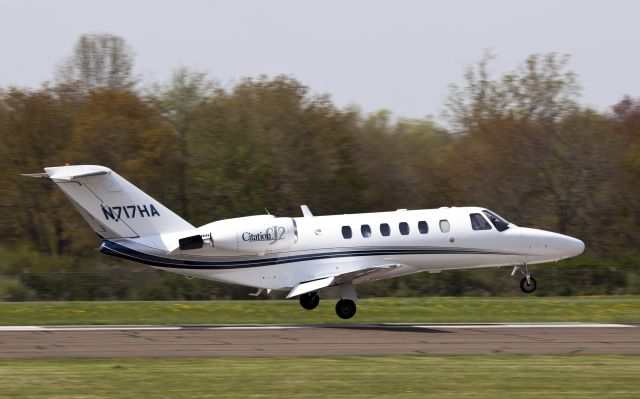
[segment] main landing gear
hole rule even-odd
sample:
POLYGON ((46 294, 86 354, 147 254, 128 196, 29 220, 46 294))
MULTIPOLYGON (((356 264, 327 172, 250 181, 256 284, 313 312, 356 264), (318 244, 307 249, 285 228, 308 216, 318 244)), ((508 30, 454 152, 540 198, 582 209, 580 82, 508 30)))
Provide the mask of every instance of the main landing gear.
POLYGON ((300 300, 300 304, 304 309, 311 310, 315 309, 319 304, 319 299, 320 301, 319 295, 315 292, 311 292, 300 295, 299 300, 300 300))
POLYGON ((356 305, 354 301, 349 299, 342 299, 337 302, 335 309, 338 316, 343 319, 349 319, 355 315, 356 311, 356 305))
MULTIPOLYGON (((343 319, 350 319, 355 315, 356 311, 357 295, 352 284, 348 284, 340 285, 339 287, 341 299, 337 303, 335 309, 337 316, 343 319)), ((304 309, 311 310, 315 309, 319 304, 319 295, 315 292, 308 292, 310 293, 301 294, 299 297, 300 304, 304 309)))
POLYGON ((513 276, 518 270, 522 273, 524 277, 520 280, 520 287, 523 292, 529 294, 535 291, 537 287, 537 283, 535 278, 528 272, 528 269, 526 264, 522 265, 515 265, 511 275, 513 276))

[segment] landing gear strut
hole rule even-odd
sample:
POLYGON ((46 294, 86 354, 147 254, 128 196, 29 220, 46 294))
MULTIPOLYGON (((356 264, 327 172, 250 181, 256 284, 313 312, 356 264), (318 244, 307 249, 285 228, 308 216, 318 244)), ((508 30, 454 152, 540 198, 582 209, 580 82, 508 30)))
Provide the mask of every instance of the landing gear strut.
POLYGON ((319 295, 315 292, 311 292, 300 295, 299 300, 300 300, 300 304, 304 309, 311 310, 315 309, 319 304, 319 295))
POLYGON ((531 275, 528 271, 527 265, 526 264, 522 265, 515 265, 511 275, 513 276, 518 270, 522 273, 524 277, 520 280, 520 287, 523 292, 529 294, 535 291, 537 287, 537 283, 535 279, 531 275))
POLYGON ((352 283, 348 283, 339 286, 340 294, 341 299, 337 303, 335 309, 338 316, 343 319, 350 319, 355 315, 356 311, 357 294, 354 288, 352 283))

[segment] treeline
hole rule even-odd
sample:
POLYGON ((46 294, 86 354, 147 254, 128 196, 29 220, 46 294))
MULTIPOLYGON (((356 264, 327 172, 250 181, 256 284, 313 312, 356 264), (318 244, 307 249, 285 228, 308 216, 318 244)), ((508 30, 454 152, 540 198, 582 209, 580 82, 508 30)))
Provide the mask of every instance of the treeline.
MULTIPOLYGON (((108 35, 84 35, 56 73, 54 81, 36 89, 0 87, 0 175, 3 187, 0 199, 0 300, 55 299, 174 299, 246 298, 247 289, 206 281, 189 280, 100 255, 95 250, 100 242, 59 190, 48 180, 35 181, 19 175, 66 163, 107 165, 197 226, 219 219, 255 214, 298 215, 300 204, 308 204, 315 214, 324 214, 473 205, 486 206, 517 224, 553 230, 582 238, 588 247, 583 256, 571 262, 533 268, 548 277, 546 294, 637 293, 640 289, 638 262, 640 254, 640 100, 625 96, 604 113, 581 106, 576 76, 566 69, 568 58, 554 54, 532 55, 510 73, 492 76, 489 55, 467 71, 464 85, 452 87, 446 102, 446 127, 428 119, 395 119, 388 110, 365 115, 356 108, 336 108, 329 96, 315 94, 302 83, 288 76, 247 78, 230 85, 222 85, 203 72, 179 67, 168 82, 144 87, 133 73, 133 52, 121 38, 108 35)), ((413 276, 364 287, 365 294, 405 295, 498 295, 516 292, 506 270, 457 272, 413 276)))

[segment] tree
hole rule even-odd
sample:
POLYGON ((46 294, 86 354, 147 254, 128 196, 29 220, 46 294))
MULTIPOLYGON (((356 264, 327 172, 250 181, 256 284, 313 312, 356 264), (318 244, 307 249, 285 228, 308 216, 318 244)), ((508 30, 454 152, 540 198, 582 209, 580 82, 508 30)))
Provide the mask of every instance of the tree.
POLYGON ((176 193, 178 154, 178 145, 169 127, 158 112, 134 93, 126 91, 105 90, 93 91, 86 99, 74 120, 73 130, 68 146, 67 158, 71 164, 94 164, 107 166, 131 180, 136 185, 170 208, 177 206, 176 193))
POLYGON ((193 125, 197 116, 196 111, 202 104, 214 97, 217 85, 207 77, 206 73, 195 71, 182 67, 173 72, 170 82, 164 85, 157 84, 153 86, 147 98, 163 115, 170 123, 178 139, 178 143, 180 156, 178 166, 178 195, 180 203, 181 215, 187 220, 190 214, 188 189, 190 154, 190 145, 189 135, 192 134, 193 125))
POLYGON ((622 100, 612 107, 612 111, 608 116, 612 124, 612 131, 619 143, 616 148, 612 148, 612 152, 615 151, 612 158, 616 165, 615 174, 611 180, 611 188, 607 199, 610 206, 610 211, 615 217, 616 223, 614 227, 618 253, 632 252, 628 248, 640 249, 640 238, 637 233, 640 229, 640 172, 640 98, 632 98, 626 95, 622 100))
POLYGON ((456 133, 468 133, 477 128, 483 121, 493 119, 504 115, 506 105, 504 96, 501 92, 500 82, 492 79, 488 65, 496 57, 487 51, 478 63, 477 68, 469 67, 464 74, 465 86, 461 87, 455 84, 449 85, 449 94, 445 102, 444 115, 456 133))
POLYGON ((2 224, 1 230, 9 240, 17 240, 21 237, 29 237, 30 241, 40 252, 58 254, 67 252, 70 243, 66 234, 66 210, 57 207, 59 193, 48 185, 39 184, 22 177, 20 173, 41 171, 42 165, 47 165, 64 163, 60 154, 68 144, 71 131, 73 113, 65 101, 61 101, 52 91, 45 88, 37 91, 11 90, 4 96, 0 126, 0 147, 2 178, 5 185, 11 188, 2 194, 0 213, 2 224))
POLYGON ((84 94, 97 89, 104 88, 119 90, 130 89, 135 85, 136 81, 132 74, 134 59, 133 52, 123 38, 109 34, 85 34, 80 36, 71 55, 66 58, 57 70, 57 81, 63 85, 71 85, 76 87, 84 94))
POLYGON ((505 74, 498 78, 493 78, 488 68, 490 61, 496 57, 488 53, 479 62, 476 68, 469 68, 464 75, 466 86, 451 85, 449 94, 446 101, 444 114, 456 132, 467 133, 479 128, 483 123, 510 116, 518 120, 549 124, 576 110, 580 89, 574 72, 564 70, 570 60, 568 55, 561 56, 555 53, 531 55, 513 71, 505 74))
POLYGON ((601 226, 591 222, 600 219, 607 213, 609 207, 607 198, 617 189, 610 184, 616 173, 616 157, 619 147, 619 141, 610 132, 611 126, 603 116, 592 110, 586 109, 566 116, 555 125, 553 138, 544 148, 544 155, 537 164, 538 172, 542 178, 544 190, 550 194, 550 200, 555 210, 557 228, 559 232, 567 234, 583 234, 589 242, 602 241, 601 226))
POLYGON ((472 194, 480 193, 490 199, 488 203, 499 201, 506 208, 514 211, 526 221, 536 220, 555 225, 562 232, 566 232, 577 214, 573 211, 578 197, 560 191, 567 189, 566 182, 579 185, 583 178, 576 181, 574 164, 585 165, 590 155, 577 145, 585 138, 566 124, 582 122, 577 101, 579 87, 574 73, 565 70, 569 57, 551 53, 531 55, 516 69, 497 78, 491 77, 487 67, 491 57, 487 56, 481 60, 476 69, 470 69, 465 76, 467 82, 464 88, 452 87, 447 106, 449 121, 460 132, 466 135, 461 141, 461 152, 469 159, 464 170, 458 171, 472 194), (540 209, 545 213, 522 215, 520 209, 540 209), (551 219, 543 204, 551 205, 555 210, 551 219), (524 206, 532 201, 537 201, 537 206, 524 206), (485 184, 488 177, 491 185, 485 184))
POLYGON ((208 205, 209 215, 200 221, 258 213, 263 213, 265 208, 276 214, 299 213, 298 205, 308 203, 316 213, 344 210, 345 206, 355 207, 360 205, 351 198, 358 198, 354 175, 358 172, 352 155, 356 146, 350 131, 351 116, 336 109, 325 96, 310 95, 307 87, 294 79, 284 76, 273 78, 246 79, 228 91, 221 91, 212 101, 202 105, 194 130, 192 160, 194 188, 192 195, 193 201, 208 205))

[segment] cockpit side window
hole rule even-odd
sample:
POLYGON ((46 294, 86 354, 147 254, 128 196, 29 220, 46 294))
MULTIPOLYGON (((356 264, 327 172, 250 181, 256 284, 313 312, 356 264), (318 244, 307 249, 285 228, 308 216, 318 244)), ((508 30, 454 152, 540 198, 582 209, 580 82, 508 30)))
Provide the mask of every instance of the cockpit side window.
POLYGON ((506 230, 509 229, 509 222, 502 218, 498 215, 491 211, 487 210, 483 210, 482 212, 486 215, 489 220, 494 226, 497 230, 501 232, 506 230))
POLYGON ((492 228, 490 224, 487 221, 481 214, 477 213, 475 213, 468 215, 470 216, 471 224, 473 230, 491 230, 492 228))

